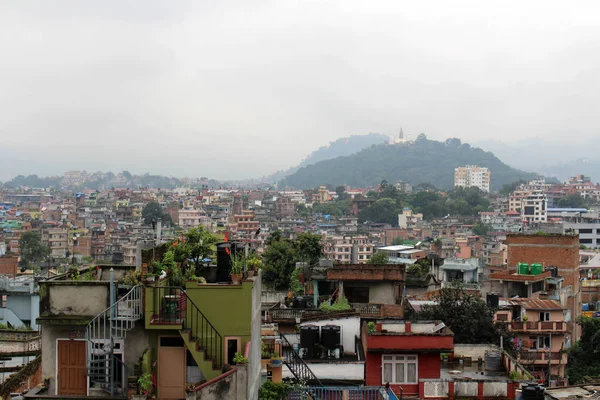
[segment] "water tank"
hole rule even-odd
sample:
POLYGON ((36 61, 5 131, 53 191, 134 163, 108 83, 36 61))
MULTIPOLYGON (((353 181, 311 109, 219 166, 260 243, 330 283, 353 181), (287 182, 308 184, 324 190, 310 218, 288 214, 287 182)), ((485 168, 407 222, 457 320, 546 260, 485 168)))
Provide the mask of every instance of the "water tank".
POLYGON ((317 344, 319 343, 319 327, 315 325, 305 325, 300 327, 300 348, 305 349, 304 353, 306 358, 316 358, 315 352, 317 348, 317 344))
POLYGON ((302 309, 306 308, 306 302, 304 296, 295 296, 293 300, 293 308, 297 308, 302 309))
POLYGON ((498 308, 499 306, 499 294, 495 293, 487 293, 486 298, 486 303, 489 308, 498 308))
POLYGON ((545 388, 538 384, 527 384, 522 387, 522 396, 523 400, 544 400, 545 396, 545 388))
POLYGON ((312 295, 306 295, 304 296, 306 307, 307 308, 314 308, 314 296, 312 295))
POLYGON ((119 264, 123 263, 124 259, 124 253, 120 251, 114 251, 112 254, 111 262, 114 264, 119 264))
POLYGON ((540 263, 532 263, 530 267, 531 275, 538 275, 543 273, 543 265, 540 263))
POLYGON ((485 370, 490 371, 499 371, 503 370, 502 359, 502 355, 500 352, 492 351, 485 351, 485 370))
POLYGON ((588 303, 582 303, 582 311, 589 311, 589 307, 588 303))
POLYGON ((341 330, 340 326, 336 325, 326 325, 321 327, 321 342, 325 348, 329 350, 333 350, 337 348, 341 345, 341 330))
POLYGON ((521 275, 529 275, 529 264, 525 263, 518 263, 517 268, 517 273, 521 275))

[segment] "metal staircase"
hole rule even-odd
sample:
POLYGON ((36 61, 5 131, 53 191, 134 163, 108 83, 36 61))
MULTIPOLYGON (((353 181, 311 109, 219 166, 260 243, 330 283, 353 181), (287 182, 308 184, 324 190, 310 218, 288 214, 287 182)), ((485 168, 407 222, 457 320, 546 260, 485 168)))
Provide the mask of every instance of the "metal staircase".
POLYGON ((317 377, 293 348, 293 347, 283 334, 280 334, 282 349, 282 354, 283 362, 288 368, 295 378, 297 380, 307 384, 322 386, 322 384, 317 377))
POLYGON ((142 284, 135 286, 125 295, 117 301, 114 301, 116 296, 114 286, 111 281, 110 295, 111 306, 96 316, 88 325, 86 329, 87 355, 87 369, 91 387, 98 387, 107 391, 112 395, 124 395, 127 391, 127 380, 128 376, 127 369, 123 361, 119 356, 123 354, 123 345, 127 332, 133 329, 137 321, 143 318, 142 296, 143 292, 142 284))

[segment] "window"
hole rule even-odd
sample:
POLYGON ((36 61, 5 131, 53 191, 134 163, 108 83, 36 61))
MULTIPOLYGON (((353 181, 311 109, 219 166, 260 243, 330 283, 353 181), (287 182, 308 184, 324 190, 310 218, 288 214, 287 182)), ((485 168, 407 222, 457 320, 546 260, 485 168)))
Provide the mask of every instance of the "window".
POLYGON ((397 384, 417 384, 418 382, 417 355, 382 355, 382 385, 386 383, 397 384))
POLYGON ((540 312, 539 315, 539 321, 550 321, 550 312, 540 312))
POLYGON ((534 347, 537 349, 546 349, 550 348, 550 337, 548 336, 538 336, 534 342, 534 347))
POLYGON ((591 234, 593 233, 593 229, 579 229, 579 233, 582 234, 591 234))
POLYGON ((580 244, 593 244, 593 239, 584 239, 580 238, 580 244))

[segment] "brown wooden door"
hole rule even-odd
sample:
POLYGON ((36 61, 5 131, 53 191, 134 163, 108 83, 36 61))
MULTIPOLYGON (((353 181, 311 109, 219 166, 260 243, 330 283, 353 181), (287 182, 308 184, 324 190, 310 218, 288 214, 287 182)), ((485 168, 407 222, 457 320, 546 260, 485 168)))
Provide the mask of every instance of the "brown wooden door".
POLYGON ((186 370, 186 351, 184 347, 160 347, 158 361, 158 399, 185 399, 186 370))
POLYGON ((86 353, 86 345, 85 341, 58 340, 58 358, 57 395, 87 395, 86 353))

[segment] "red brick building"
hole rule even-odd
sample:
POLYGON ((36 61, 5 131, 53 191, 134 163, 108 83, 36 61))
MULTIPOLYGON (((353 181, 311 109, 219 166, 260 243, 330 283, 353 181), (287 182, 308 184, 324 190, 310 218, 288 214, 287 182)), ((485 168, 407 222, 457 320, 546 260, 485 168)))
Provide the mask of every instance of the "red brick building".
MULTIPOLYGON (((571 312, 571 322, 581 315, 581 297, 579 277, 579 255, 580 247, 578 235, 571 235, 549 234, 541 235, 509 234, 506 239, 508 267, 513 269, 520 262, 531 264, 536 263, 542 263, 545 267, 554 266, 558 268, 558 275, 564 277, 563 288, 573 293, 568 299, 566 306, 571 312)), ((573 334, 573 342, 579 339, 580 330, 577 324, 570 324, 570 330, 573 334)))
POLYGON ((388 382, 395 393, 402 391, 404 396, 417 396, 421 399, 425 397, 420 389, 419 380, 424 379, 440 379, 441 371, 441 353, 452 353, 454 349, 454 333, 448 328, 435 322, 383 321, 377 321, 375 332, 369 332, 365 323, 362 328, 362 342, 365 353, 365 382, 367 386, 385 386, 388 382))

